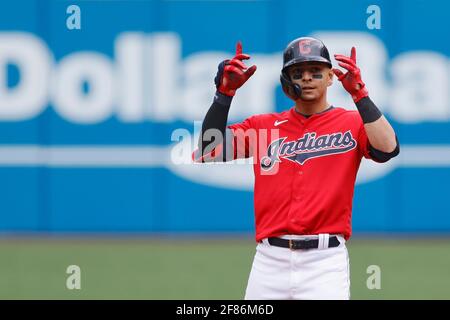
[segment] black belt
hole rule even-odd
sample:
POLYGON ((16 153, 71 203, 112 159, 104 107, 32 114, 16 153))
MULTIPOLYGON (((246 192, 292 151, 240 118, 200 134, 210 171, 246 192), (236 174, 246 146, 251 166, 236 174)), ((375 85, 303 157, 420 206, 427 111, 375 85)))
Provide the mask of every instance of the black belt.
MULTIPOLYGON (((317 249, 319 244, 319 239, 292 239, 272 238, 267 238, 270 245, 287 248, 294 249, 292 250, 301 249, 317 249)), ((340 244, 340 242, 336 236, 329 236, 329 242, 328 247, 338 247, 340 244)))

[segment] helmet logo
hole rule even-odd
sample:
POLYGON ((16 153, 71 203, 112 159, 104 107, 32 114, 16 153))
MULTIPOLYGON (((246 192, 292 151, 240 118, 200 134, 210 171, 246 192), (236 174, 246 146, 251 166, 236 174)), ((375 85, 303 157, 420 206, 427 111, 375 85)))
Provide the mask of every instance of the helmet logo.
POLYGON ((311 53, 311 47, 309 46, 311 41, 312 40, 306 39, 302 39, 304 40, 299 41, 299 50, 301 54, 307 54, 311 53))

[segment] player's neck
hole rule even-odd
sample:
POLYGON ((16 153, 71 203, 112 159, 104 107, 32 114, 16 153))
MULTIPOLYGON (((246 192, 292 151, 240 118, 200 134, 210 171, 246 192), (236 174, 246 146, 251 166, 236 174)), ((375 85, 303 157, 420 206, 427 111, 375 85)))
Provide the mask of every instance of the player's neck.
POLYGON ((320 100, 311 101, 297 100, 295 105, 296 111, 304 115, 310 115, 322 112, 323 111, 330 107, 330 104, 327 102, 325 94, 320 100))

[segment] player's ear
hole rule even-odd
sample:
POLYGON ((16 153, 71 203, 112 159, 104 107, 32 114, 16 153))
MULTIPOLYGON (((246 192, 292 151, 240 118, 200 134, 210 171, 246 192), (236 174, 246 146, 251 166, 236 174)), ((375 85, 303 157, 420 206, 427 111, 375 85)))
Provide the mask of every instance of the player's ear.
POLYGON ((331 86, 333 83, 334 73, 331 68, 328 71, 328 77, 327 86, 331 86))

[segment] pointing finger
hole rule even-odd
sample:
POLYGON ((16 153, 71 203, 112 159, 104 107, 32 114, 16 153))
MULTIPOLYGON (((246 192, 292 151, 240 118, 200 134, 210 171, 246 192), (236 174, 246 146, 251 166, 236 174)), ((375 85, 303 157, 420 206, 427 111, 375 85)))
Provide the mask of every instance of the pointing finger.
POLYGON ((351 59, 355 64, 356 62, 356 51, 355 47, 352 47, 351 52, 351 59))
POLYGON ((237 56, 241 54, 242 54, 242 45, 241 41, 238 41, 236 45, 236 56, 237 56))

